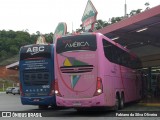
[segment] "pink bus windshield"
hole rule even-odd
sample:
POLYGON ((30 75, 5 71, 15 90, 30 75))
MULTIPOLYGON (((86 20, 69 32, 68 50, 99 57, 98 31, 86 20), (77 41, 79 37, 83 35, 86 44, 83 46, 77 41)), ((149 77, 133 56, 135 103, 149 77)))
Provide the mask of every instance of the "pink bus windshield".
POLYGON ((97 47, 96 42, 96 35, 81 35, 79 36, 73 36, 63 37, 59 39, 58 38, 57 44, 56 51, 58 54, 64 52, 74 51, 79 50, 77 51, 86 50, 95 51, 97 47))

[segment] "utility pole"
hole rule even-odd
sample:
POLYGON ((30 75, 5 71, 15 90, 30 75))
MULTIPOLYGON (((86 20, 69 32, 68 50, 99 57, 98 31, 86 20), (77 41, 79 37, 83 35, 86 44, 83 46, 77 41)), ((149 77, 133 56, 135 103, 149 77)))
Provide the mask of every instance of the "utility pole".
POLYGON ((72 34, 74 32, 73 27, 73 21, 72 24, 72 34))
POLYGON ((127 17, 127 7, 126 0, 125 0, 124 11, 124 17, 127 17))
POLYGON ((3 82, 3 92, 5 87, 5 86, 3 82))

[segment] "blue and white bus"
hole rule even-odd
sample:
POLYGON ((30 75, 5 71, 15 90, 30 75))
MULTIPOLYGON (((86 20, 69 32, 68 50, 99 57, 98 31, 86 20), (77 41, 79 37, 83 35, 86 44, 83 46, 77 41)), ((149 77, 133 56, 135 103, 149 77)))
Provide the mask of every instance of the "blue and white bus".
POLYGON ((48 44, 30 44, 32 45, 28 45, 21 47, 20 52, 19 69, 20 83, 20 87, 21 101, 23 105, 38 105, 40 109, 48 108, 50 106, 56 106, 56 103, 54 91, 54 45, 48 44))

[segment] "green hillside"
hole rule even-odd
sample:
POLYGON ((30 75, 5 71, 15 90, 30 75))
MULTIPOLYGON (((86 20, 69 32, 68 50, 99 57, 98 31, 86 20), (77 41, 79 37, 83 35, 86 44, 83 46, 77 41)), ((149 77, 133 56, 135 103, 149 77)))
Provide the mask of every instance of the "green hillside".
MULTIPOLYGON (((18 61, 19 57, 18 59, 18 54, 21 46, 27 45, 30 44, 34 44, 39 36, 40 36, 40 32, 39 31, 35 34, 30 34, 26 31, 16 31, 10 30, 8 31, 4 30, 0 30, 0 66, 5 65, 7 65, 15 62, 18 61)), ((51 34, 44 34, 43 36, 45 37, 46 41, 47 42, 52 43, 53 39, 53 33, 49 33, 51 34)))
POLYGON ((19 54, 15 55, 10 58, 5 59, 5 60, 0 61, 0 66, 5 66, 13 63, 18 61, 19 59, 19 55, 17 55, 19 54))

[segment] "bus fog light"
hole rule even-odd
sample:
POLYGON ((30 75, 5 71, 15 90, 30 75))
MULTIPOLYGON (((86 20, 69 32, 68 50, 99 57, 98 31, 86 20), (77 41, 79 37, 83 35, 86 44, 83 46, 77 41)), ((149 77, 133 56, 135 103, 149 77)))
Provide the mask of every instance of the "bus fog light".
POLYGON ((98 88, 97 93, 102 93, 102 91, 103 90, 99 89, 98 88))

